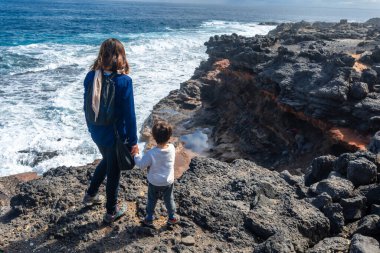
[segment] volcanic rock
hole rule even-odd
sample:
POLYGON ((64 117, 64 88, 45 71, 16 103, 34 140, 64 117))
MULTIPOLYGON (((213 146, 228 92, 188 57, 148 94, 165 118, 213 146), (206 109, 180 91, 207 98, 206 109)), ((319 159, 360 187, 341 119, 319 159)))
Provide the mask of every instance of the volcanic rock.
POLYGON ((380 205, 380 185, 378 184, 370 184, 372 185, 362 186, 358 187, 357 192, 359 194, 366 197, 367 203, 369 205, 376 204, 380 205))
POLYGON ((373 183, 377 181, 377 166, 371 162, 364 158, 359 158, 357 159, 349 162, 347 168, 347 177, 355 186, 366 185, 373 183))
POLYGON ((333 177, 334 178, 325 179, 317 183, 316 183, 310 187, 310 191, 318 195, 319 194, 326 193, 332 197, 333 201, 337 201, 343 198, 347 198, 352 196, 353 194, 354 186, 351 181, 350 181, 346 179, 333 177))
POLYGON ((360 235, 362 234, 355 234, 352 239, 350 247, 350 253, 380 253, 380 251, 379 242, 375 239, 371 237, 360 235))
POLYGON ((343 199, 340 202, 340 204, 343 208, 343 212, 345 220, 356 220, 361 218, 365 215, 366 209, 366 198, 362 196, 358 196, 353 198, 343 199))
POLYGON ((374 153, 377 154, 379 154, 380 152, 380 131, 379 131, 377 132, 376 132, 374 136, 372 138, 369 146, 369 150, 374 153))
POLYGON ((363 82, 357 82, 353 83, 351 88, 350 91, 350 96, 354 99, 360 100, 365 98, 368 94, 369 93, 368 84, 363 82))
MULTIPOLYGON (((295 180, 299 183, 292 185, 286 182, 278 172, 270 171, 246 160, 237 160, 231 164, 225 163, 209 158, 194 158, 189 169, 176 184, 175 196, 181 221, 172 231, 182 236, 176 240, 192 246, 197 251, 210 250, 209 244, 222 248, 226 247, 232 251, 250 247, 256 251, 260 249, 292 249, 303 252, 330 234, 330 223, 323 213, 299 196, 296 185, 302 182, 301 177, 295 180), (201 236, 202 240, 193 244, 183 239, 197 236, 201 236)), ((21 184, 11 202, 12 208, 18 212, 7 226, 1 228, 1 233, 9 236, 4 239, 5 249, 12 252, 38 248, 37 252, 56 251, 62 249, 80 251, 95 250, 99 247, 114 251, 124 249, 128 251, 153 250, 155 246, 161 248, 159 240, 170 240, 172 235, 165 233, 157 237, 157 231, 139 227, 139 221, 144 215, 141 211, 147 198, 141 196, 147 191, 143 171, 135 170, 124 172, 121 179, 120 200, 127 203, 128 209, 127 217, 116 223, 114 228, 108 228, 101 223, 104 210, 102 206, 83 207, 81 203, 84 192, 96 164, 78 168, 70 167, 61 167, 47 171, 41 178, 21 184), (123 244, 115 243, 123 237, 123 244), (36 231, 40 231, 38 237, 33 237, 36 231), (17 227, 25 227, 18 233, 17 227), (23 238, 30 238, 27 242, 23 238)), ((157 215, 162 216, 166 214, 163 205, 159 203, 157 215)), ((100 188, 100 194, 104 194, 104 188, 100 188)), ((173 248, 182 248, 173 244, 173 248)))
POLYGON ((350 242, 348 239, 340 237, 333 237, 329 238, 326 238, 322 240, 312 248, 306 251, 308 253, 316 253, 335 252, 347 252, 349 248, 350 244, 350 242))
MULTIPOLYGON (((192 79, 182 84, 180 89, 172 92, 155 107, 143 128, 149 128, 155 119, 165 119, 178 126, 177 137, 205 128, 212 129, 207 133, 209 148, 205 152, 208 156, 230 162, 238 158, 253 160, 266 167, 289 171, 294 174, 297 168, 305 168, 315 156, 332 154, 339 157, 342 153, 366 149, 371 136, 378 130, 376 118, 380 115, 380 98, 374 87, 378 82, 377 66, 374 62, 379 50, 377 46, 379 28, 370 21, 364 24, 354 23, 299 22, 292 24, 280 24, 266 36, 245 37, 234 34, 211 37, 206 44, 209 57, 196 71, 192 79), (369 56, 369 62, 363 60, 365 56, 369 56), (191 101, 192 108, 184 104, 191 101)), ((320 170, 315 168, 305 179, 308 186, 326 177, 332 166, 328 165, 320 170)), ((346 165, 337 171, 346 177, 346 165)))
POLYGON ((323 193, 319 195, 314 198, 312 198, 306 199, 317 208, 322 211, 325 206, 328 206, 332 204, 332 199, 330 195, 329 195, 325 192, 323 192, 323 193))
POLYGON ((180 179, 179 210, 180 214, 191 217, 197 224, 212 232, 221 239, 233 237, 234 243, 238 245, 247 245, 251 244, 243 238, 249 237, 246 231, 253 235, 253 240, 260 243, 255 250, 284 247, 304 251, 307 247, 308 242, 316 242, 328 234, 330 228, 328 219, 317 209, 305 201, 297 199, 294 189, 281 178, 277 172, 263 171, 254 163, 242 160, 237 160, 230 165, 213 160, 197 158, 192 161, 189 171, 180 179), (199 186, 198 182, 203 182, 199 186))
MULTIPOLYGON (((354 165, 359 164, 364 161, 367 160, 376 165, 376 167, 379 167, 379 162, 378 164, 377 158, 375 154, 370 152, 358 152, 354 153, 345 153, 339 156, 334 165, 334 171, 340 172, 339 173, 344 176, 347 176, 347 169, 350 162, 353 162, 354 165), (356 160, 359 159, 359 161, 355 162, 354 161, 356 160), (363 158, 365 159, 363 161, 362 157, 363 158)), ((371 165, 368 166, 372 167, 371 165)))
POLYGON ((333 166, 336 159, 336 157, 330 155, 328 156, 323 156, 315 158, 312 162, 311 168, 310 172, 306 172, 305 179, 305 184, 309 186, 314 183, 327 178, 330 173, 333 169, 333 166))
POLYGON ((357 228, 356 233, 359 233, 363 235, 370 236, 375 236, 380 235, 380 216, 373 214, 369 215, 368 215, 361 219, 358 225, 358 230, 357 228))

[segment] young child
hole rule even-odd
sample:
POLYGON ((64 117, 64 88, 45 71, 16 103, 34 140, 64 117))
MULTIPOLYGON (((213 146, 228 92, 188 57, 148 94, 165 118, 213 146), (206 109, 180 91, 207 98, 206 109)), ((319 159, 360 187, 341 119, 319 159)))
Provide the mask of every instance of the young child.
POLYGON ((160 121, 155 123, 152 129, 152 133, 157 145, 157 146, 150 150, 142 157, 141 154, 137 154, 134 158, 136 164, 140 169, 148 168, 148 173, 147 178, 149 183, 148 190, 148 198, 146 210, 146 216, 143 222, 145 226, 153 226, 154 212, 158 198, 163 195, 163 199, 168 213, 167 225, 173 225, 178 222, 177 218, 175 216, 176 207, 175 205, 173 193, 174 185, 174 172, 175 148, 173 144, 169 144, 168 142, 172 134, 172 129, 171 125, 163 121, 160 121))

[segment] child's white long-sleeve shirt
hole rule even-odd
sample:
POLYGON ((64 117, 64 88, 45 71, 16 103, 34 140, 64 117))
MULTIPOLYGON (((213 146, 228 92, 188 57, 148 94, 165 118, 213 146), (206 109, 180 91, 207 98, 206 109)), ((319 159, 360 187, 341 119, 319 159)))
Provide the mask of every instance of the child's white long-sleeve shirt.
POLYGON ((142 169, 149 167, 147 178, 150 183, 156 186, 166 186, 172 184, 174 181, 174 170, 175 152, 175 148, 173 144, 168 144, 168 147, 163 149, 156 147, 146 152, 143 157, 140 153, 135 156, 134 159, 137 166, 142 169))

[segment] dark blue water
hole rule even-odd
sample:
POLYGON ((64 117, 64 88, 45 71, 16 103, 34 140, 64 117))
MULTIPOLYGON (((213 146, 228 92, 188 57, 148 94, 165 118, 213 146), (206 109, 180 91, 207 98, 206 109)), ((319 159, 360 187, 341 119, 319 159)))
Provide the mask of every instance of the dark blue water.
POLYGON ((346 18, 355 21, 364 21, 379 14, 380 10, 365 9, 319 8, 299 8, 292 6, 284 6, 264 5, 253 7, 221 6, 215 5, 204 5, 132 2, 120 1, 79 1, 7 0, 1 0, 0 5, 0 46, 15 45, 21 45, 44 42, 73 43, 98 43, 110 34, 129 34, 159 32, 169 29, 186 29, 197 28, 203 22, 211 20, 218 20, 242 22, 279 21, 297 21, 304 20, 313 21, 317 20, 326 21, 337 21, 341 18, 346 18), (91 38, 86 38, 83 34, 99 34, 98 42, 91 38))

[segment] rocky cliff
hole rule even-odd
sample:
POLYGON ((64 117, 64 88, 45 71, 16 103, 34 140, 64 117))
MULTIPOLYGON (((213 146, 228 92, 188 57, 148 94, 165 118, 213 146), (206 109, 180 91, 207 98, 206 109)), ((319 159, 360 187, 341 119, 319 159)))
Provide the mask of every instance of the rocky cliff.
POLYGON ((379 26, 374 18, 366 23, 348 23, 343 20, 339 23, 310 23, 282 24, 265 36, 257 36, 250 38, 234 35, 214 36, 206 43, 209 59, 196 70, 192 79, 182 84, 180 89, 172 92, 155 107, 150 118, 146 123, 148 129, 155 118, 163 118, 175 123, 179 137, 201 131, 208 137, 208 146, 203 150, 209 156, 226 161, 242 158, 253 160, 265 166, 282 170, 286 168, 292 171, 298 167, 303 168, 317 155, 328 154, 339 155, 348 151, 365 150, 371 137, 379 128, 380 102, 379 98, 380 70, 379 26))
POLYGON ((101 223, 104 210, 103 206, 85 207, 80 203, 96 163, 76 168, 59 167, 46 172, 42 177, 29 181, 12 177, 1 179, 0 249, 10 252, 372 252, 379 252, 380 228, 380 163, 377 155, 380 145, 380 134, 375 134, 380 126, 380 47, 380 23, 378 19, 372 19, 365 23, 349 23, 343 20, 339 23, 308 23, 282 24, 267 35, 248 38, 235 35, 215 36, 206 43, 209 59, 197 68, 192 79, 182 84, 180 89, 173 91, 155 106, 141 133, 149 146, 153 144, 149 128, 155 119, 166 119, 175 126, 173 141, 178 149, 175 196, 181 221, 178 226, 171 228, 165 227, 165 209, 161 203, 157 211, 156 229, 141 227, 139 221, 143 217, 146 200, 145 172, 138 170, 124 172, 121 181, 120 200, 128 205, 128 215, 110 227, 101 223))

